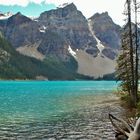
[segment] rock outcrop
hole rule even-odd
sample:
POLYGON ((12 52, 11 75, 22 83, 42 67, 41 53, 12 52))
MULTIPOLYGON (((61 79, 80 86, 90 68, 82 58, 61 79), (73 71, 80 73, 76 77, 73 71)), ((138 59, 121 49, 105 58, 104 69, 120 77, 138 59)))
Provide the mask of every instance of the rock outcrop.
POLYGON ((31 20, 31 19, 25 16, 20 13, 18 13, 14 15, 8 19, 5 26, 4 31, 3 31, 6 38, 6 39, 10 41, 10 42, 13 46, 13 47, 17 48, 22 46, 34 44, 35 42, 39 42, 41 38, 41 35, 38 28, 39 28, 38 24, 36 24, 36 22, 31 20))
MULTIPOLYGON (((56 38, 52 39, 57 41, 59 37, 59 40, 64 40, 65 42, 65 44, 70 45, 74 50, 79 49, 85 49, 85 50, 90 48, 92 50, 92 54, 96 56, 99 50, 96 46, 97 43, 95 39, 91 34, 88 27, 88 22, 87 20, 80 11, 78 11, 76 7, 73 3, 71 4, 66 6, 66 7, 53 10, 42 13, 39 18, 38 21, 40 24, 40 26, 45 27, 47 32, 49 31, 47 30, 51 30, 51 35, 52 37, 52 32, 56 34, 54 35, 55 37, 57 33, 57 40, 56 38)), ((54 47, 56 47, 56 44, 54 44, 54 47)), ((57 46, 61 45, 62 42, 57 46)), ((42 48, 42 44, 40 47, 42 48)), ((49 38, 50 40, 50 37, 49 38)))
POLYGON ((121 27, 118 25, 116 25, 108 14, 107 12, 100 14, 98 13, 93 16, 89 19, 90 24, 91 22, 92 29, 94 32, 96 36, 102 43, 105 47, 105 48, 102 52, 104 55, 111 59, 115 59, 118 53, 119 47, 120 49, 121 42, 120 37, 121 31, 121 27))

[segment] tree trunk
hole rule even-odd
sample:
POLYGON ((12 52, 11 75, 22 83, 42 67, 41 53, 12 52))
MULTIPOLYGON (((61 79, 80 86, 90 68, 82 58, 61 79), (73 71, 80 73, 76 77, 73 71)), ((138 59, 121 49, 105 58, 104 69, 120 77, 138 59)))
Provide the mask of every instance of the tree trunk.
POLYGON ((132 31, 131 20, 131 0, 127 0, 127 4, 128 14, 128 20, 129 34, 129 41, 130 45, 129 43, 130 47, 130 56, 131 70, 131 75, 132 79, 131 84, 131 99, 134 106, 136 106, 137 101, 136 97, 135 88, 135 83, 134 68, 134 62, 133 57, 134 59, 133 52, 134 52, 133 49, 132 31))
POLYGON ((136 99, 138 102, 138 78, 139 80, 138 75, 138 65, 139 61, 138 54, 138 46, 139 48, 138 41, 138 28, 137 24, 138 26, 137 21, 137 2, 138 1, 134 0, 135 12, 135 52, 136 56, 135 61, 136 62, 135 65, 135 85, 136 99))

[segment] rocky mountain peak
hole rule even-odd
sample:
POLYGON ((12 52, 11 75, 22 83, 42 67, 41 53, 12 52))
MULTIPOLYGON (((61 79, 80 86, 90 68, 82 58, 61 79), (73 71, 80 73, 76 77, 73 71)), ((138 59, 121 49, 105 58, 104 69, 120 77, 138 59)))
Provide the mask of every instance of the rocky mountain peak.
MULTIPOLYGON (((71 4, 67 4, 63 7, 58 8, 54 10, 47 11, 41 14, 38 20, 38 22, 41 26, 46 28, 45 32, 47 32, 47 30, 52 30, 50 31, 54 33, 58 35, 56 36, 61 36, 61 38, 67 42, 67 44, 71 46, 73 50, 80 49, 84 49, 89 51, 90 49, 90 53, 94 54, 95 57, 97 54, 98 49, 96 47, 96 41, 95 39, 89 31, 88 22, 87 20, 79 10, 78 11, 76 7, 72 2, 71 4)), ((46 45, 41 45, 43 46, 43 52, 46 45)), ((53 43, 55 48, 56 44, 53 43)), ((47 45, 47 46, 51 46, 49 45, 47 45)), ((42 50, 42 49, 38 49, 41 50, 42 50)))
POLYGON ((18 25, 24 23, 30 22, 31 20, 31 19, 23 15, 19 12, 9 18, 7 24, 8 25, 18 25))
POLYGON ((6 20, 13 15, 11 12, 8 12, 4 13, 0 11, 0 20, 6 20))
POLYGON ((100 14, 101 13, 96 13, 93 17, 97 16, 95 15, 102 16, 106 16, 110 18, 110 17, 107 11, 104 12, 100 14))
POLYGON ((114 49, 119 49, 120 45, 120 35, 121 27, 113 22, 112 18, 109 16, 108 12, 105 12, 100 14, 98 13, 96 14, 89 19, 89 21, 91 24, 93 30, 95 34, 104 45, 108 48, 108 47, 114 49))
POLYGON ((70 16, 71 16, 71 19, 73 15, 82 15, 83 16, 81 12, 77 10, 77 7, 73 4, 75 3, 71 3, 67 5, 66 5, 63 7, 57 7, 57 9, 49 10, 51 11, 46 11, 41 14, 39 18, 39 20, 46 20, 51 18, 51 20, 53 16, 53 20, 55 18, 66 18, 70 16))
POLYGON ((99 14, 101 13, 96 13, 90 18, 94 18, 93 19, 95 18, 104 17, 109 17, 110 19, 108 12, 102 12, 104 13, 99 14))
POLYGON ((103 26, 103 24, 108 25, 114 25, 114 23, 112 19, 109 15, 108 12, 104 12, 104 13, 99 14, 101 13, 97 13, 90 18, 88 19, 93 21, 96 22, 101 23, 103 26))
POLYGON ((77 8, 74 3, 71 3, 63 7, 65 11, 67 9, 73 11, 77 10, 77 8))
POLYGON ((21 12, 18 12, 14 15, 17 16, 22 16, 21 12))

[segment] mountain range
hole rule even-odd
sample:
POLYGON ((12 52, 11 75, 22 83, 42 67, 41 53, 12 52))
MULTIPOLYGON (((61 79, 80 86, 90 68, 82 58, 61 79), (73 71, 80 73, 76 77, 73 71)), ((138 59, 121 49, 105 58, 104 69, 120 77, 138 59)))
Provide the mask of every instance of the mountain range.
MULTIPOLYGON (((16 14, 6 18, 0 18, 0 23, 1 41, 6 42, 7 46, 12 49, 15 53, 11 53, 4 49, 0 43, 1 50, 6 54, 4 62, 9 64, 10 66, 14 66, 20 74, 15 78, 20 79, 20 78, 29 79, 37 79, 37 78, 54 80, 58 79, 60 80, 65 79, 82 79, 93 78, 95 79, 107 77, 115 72, 116 63, 116 59, 118 55, 121 43, 120 38, 121 31, 121 27, 115 24, 107 12, 99 14, 100 13, 94 14, 91 18, 87 19, 84 16, 76 7, 73 3, 63 6, 53 10, 42 12, 39 17, 33 19, 23 15, 20 12, 16 14), (11 60, 10 56, 15 58, 11 64, 11 60), (30 70, 26 68, 26 61, 30 70), (34 65, 34 68, 31 66, 34 65)), ((12 78, 4 75, 1 70, 0 77, 4 79, 7 78, 12 78)), ((10 75, 8 71, 6 75, 10 75)), ((5 68, 5 65, 2 66, 5 68)), ((0 61, 1 63, 1 56, 0 61)))

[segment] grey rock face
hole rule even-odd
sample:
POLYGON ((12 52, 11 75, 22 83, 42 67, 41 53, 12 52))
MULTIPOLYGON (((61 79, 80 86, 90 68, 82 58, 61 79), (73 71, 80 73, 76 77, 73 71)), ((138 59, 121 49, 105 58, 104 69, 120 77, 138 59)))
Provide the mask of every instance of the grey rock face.
POLYGON ((87 53, 93 55, 95 58, 97 55, 97 50, 94 48, 87 48, 86 51, 87 53))
POLYGON ((96 13, 98 14, 96 14, 92 17, 89 19, 93 21, 93 29, 95 33, 96 36, 101 40, 104 45, 111 48, 118 49, 120 46, 120 38, 121 28, 120 26, 115 24, 112 20, 110 16, 109 16, 107 12, 100 14, 96 13))
POLYGON ((51 31, 55 32, 65 40, 68 44, 72 46, 73 49, 83 49, 88 46, 90 46, 95 48, 98 50, 96 47, 96 41, 92 36, 89 30, 88 26, 88 22, 81 12, 77 10, 77 9, 73 3, 63 8, 55 9, 57 10, 52 10, 48 12, 45 12, 40 15, 39 20, 40 24, 46 26, 47 29, 51 29, 51 31))
POLYGON ((99 50, 96 46, 97 43, 95 39, 91 34, 88 27, 88 22, 81 12, 77 10, 76 6, 72 3, 63 8, 60 8, 42 13, 38 19, 34 21, 27 17, 22 15, 21 13, 17 13, 17 14, 9 18, 5 23, 5 25, 1 20, 0 23, 1 27, 6 37, 15 48, 17 48, 23 46, 28 46, 36 43, 39 44, 38 51, 44 54, 45 55, 51 54, 55 54, 58 56, 68 55, 68 46, 70 45, 72 49, 76 50, 77 49, 81 49, 85 50, 86 48, 90 48, 95 51, 94 52, 95 57, 96 56, 99 50))
POLYGON ((104 55, 113 60, 114 59, 115 59, 117 55, 117 51, 116 53, 115 50, 109 48, 105 48, 102 52, 104 55))
POLYGON ((34 21, 33 21, 30 19, 18 13, 18 14, 15 15, 9 18, 7 22, 5 31, 4 31, 6 38, 10 41, 13 46, 13 47, 17 48, 21 46, 30 45, 36 42, 40 41, 41 37, 41 35, 38 29, 39 27, 39 25, 34 21))
POLYGON ((18 13, 9 18, 7 22, 7 26, 13 26, 23 24, 28 23, 32 20, 31 19, 26 17, 27 16, 23 16, 19 11, 18 13))
POLYGON ((46 31, 46 32, 43 38, 41 43, 40 44, 38 48, 38 51, 47 56, 48 55, 53 55, 58 57, 65 61, 68 55, 67 42, 60 36, 56 33, 51 31, 46 31))
POLYGON ((114 59, 117 54, 116 53, 117 51, 115 50, 119 50, 121 43, 120 37, 121 31, 121 27, 117 25, 113 22, 111 18, 108 14, 107 12, 100 14, 98 13, 93 16, 89 19, 92 23, 92 28, 96 36, 102 43, 105 47, 105 50, 103 50, 103 54, 111 59, 114 59))

